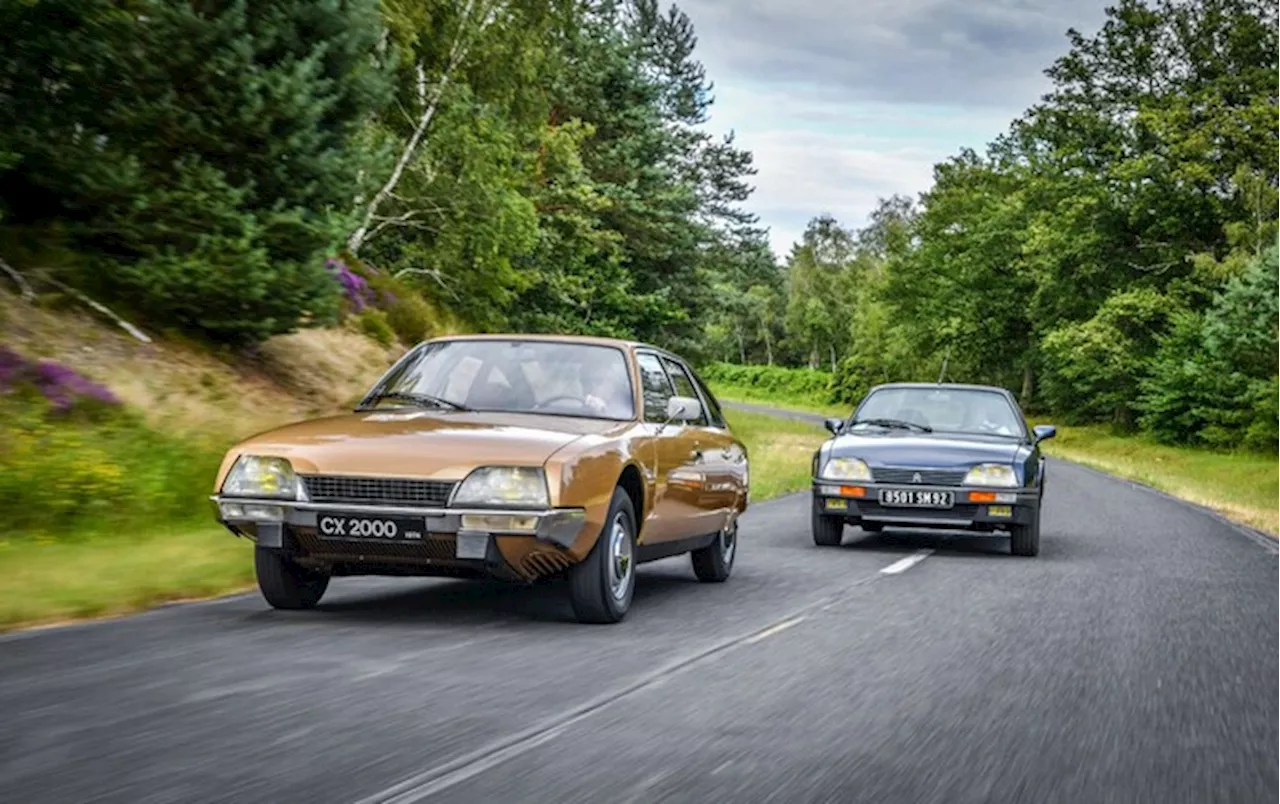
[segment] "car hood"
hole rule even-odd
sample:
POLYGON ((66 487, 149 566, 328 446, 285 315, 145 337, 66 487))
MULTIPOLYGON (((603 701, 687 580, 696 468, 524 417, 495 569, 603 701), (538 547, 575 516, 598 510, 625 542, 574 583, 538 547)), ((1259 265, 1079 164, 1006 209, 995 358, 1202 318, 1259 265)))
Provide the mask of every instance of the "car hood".
POLYGON ((887 433, 843 434, 832 440, 829 454, 833 457, 858 457, 872 466, 884 466, 934 468, 952 468, 967 467, 980 463, 1013 464, 1027 452, 1026 445, 1014 440, 993 436, 961 436, 942 434, 927 434, 892 431, 887 433))
POLYGON ((228 453, 218 477, 219 486, 236 457, 244 453, 287 457, 298 472, 306 474, 359 475, 432 479, 460 479, 480 465, 541 465, 556 452, 587 435, 603 435, 626 428, 625 422, 529 414, 382 409, 339 415, 296 423, 268 431, 243 441, 228 453))

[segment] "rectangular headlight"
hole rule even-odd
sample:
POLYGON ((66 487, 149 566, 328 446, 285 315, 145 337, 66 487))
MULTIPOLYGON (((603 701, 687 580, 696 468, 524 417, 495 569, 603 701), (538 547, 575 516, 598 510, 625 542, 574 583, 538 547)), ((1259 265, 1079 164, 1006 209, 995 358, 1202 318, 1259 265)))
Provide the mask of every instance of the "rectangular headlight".
POLYGON ((865 462, 859 459, 850 457, 835 457, 828 460, 822 470, 821 477, 826 480, 865 481, 872 481, 870 469, 865 462))
POLYGON ((459 487, 453 499, 453 506, 480 506, 549 507, 549 497, 545 475, 540 467, 480 467, 469 474, 459 487))
POLYGON ((1011 466, 998 464, 981 464, 970 469, 963 480, 964 485, 996 487, 1016 487, 1019 482, 1011 466))
POLYGON ((267 456, 242 455, 237 460, 225 479, 221 490, 223 495, 233 497, 281 499, 296 500, 298 493, 298 484, 296 475, 290 462, 283 458, 267 456))

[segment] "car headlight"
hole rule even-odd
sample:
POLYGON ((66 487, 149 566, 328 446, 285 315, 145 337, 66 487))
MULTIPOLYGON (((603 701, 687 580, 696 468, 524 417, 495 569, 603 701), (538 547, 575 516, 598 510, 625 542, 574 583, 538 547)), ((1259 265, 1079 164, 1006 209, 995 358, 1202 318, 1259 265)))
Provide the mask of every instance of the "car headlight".
POLYGON ((848 457, 836 457, 828 460, 823 469, 821 475, 824 479, 856 481, 872 481, 872 476, 870 470, 866 463, 860 459, 848 457))
POLYGON ((453 505, 508 506, 549 506, 549 498, 545 476, 541 468, 525 467, 481 467, 470 473, 457 490, 453 500, 453 505))
POLYGON ((297 477, 290 462, 284 458, 250 455, 241 455, 228 474, 222 486, 222 493, 227 496, 257 498, 286 499, 296 499, 298 491, 297 477))
POLYGON ((996 464, 981 464, 970 469, 963 480, 964 485, 1007 487, 1016 487, 1019 483, 1011 466, 996 464))

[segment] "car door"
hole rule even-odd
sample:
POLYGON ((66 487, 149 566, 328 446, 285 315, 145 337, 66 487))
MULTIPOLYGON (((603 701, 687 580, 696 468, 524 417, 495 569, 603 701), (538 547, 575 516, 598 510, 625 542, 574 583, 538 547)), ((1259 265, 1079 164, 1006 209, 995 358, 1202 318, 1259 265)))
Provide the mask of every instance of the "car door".
POLYGON ((663 354, 663 364, 672 380, 677 395, 691 397, 701 402, 703 409, 700 419, 690 423, 690 434, 692 438, 693 460, 690 469, 698 475, 699 487, 693 504, 698 507, 696 535, 718 532, 724 525, 731 509, 737 500, 736 470, 734 448, 736 444, 718 414, 697 387, 691 369, 680 360, 663 354))
POLYGON ((651 351, 637 351, 636 358, 642 385, 646 438, 640 446, 641 458, 652 474, 654 504, 644 527, 642 543, 651 544, 675 541, 697 535, 702 509, 697 500, 701 485, 698 473, 697 428, 682 422, 674 421, 664 425, 668 401, 676 392, 658 354, 651 351))

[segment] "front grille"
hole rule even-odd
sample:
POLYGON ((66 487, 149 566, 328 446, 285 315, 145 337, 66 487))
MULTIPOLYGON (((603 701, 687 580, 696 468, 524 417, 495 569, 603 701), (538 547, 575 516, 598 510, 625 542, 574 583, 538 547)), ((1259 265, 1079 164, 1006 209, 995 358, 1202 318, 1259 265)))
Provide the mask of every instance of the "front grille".
POLYGON ((426 560, 441 561, 454 561, 456 554, 456 539, 451 535, 432 535, 419 542, 375 542, 371 540, 337 540, 323 539, 312 529, 297 528, 293 532, 297 545, 304 555, 329 560, 355 559, 359 557, 367 561, 386 560, 401 560, 422 562, 426 560))
POLYGON ((967 472, 963 470, 919 470, 906 468, 876 467, 871 469, 874 482, 892 484, 948 486, 960 486, 967 472), (915 479, 915 475, 919 475, 919 480, 915 479))
POLYGON ((333 476, 304 476, 302 478, 309 500, 320 503, 333 503, 374 504, 431 507, 442 507, 446 505, 457 481, 442 481, 363 477, 333 476))

